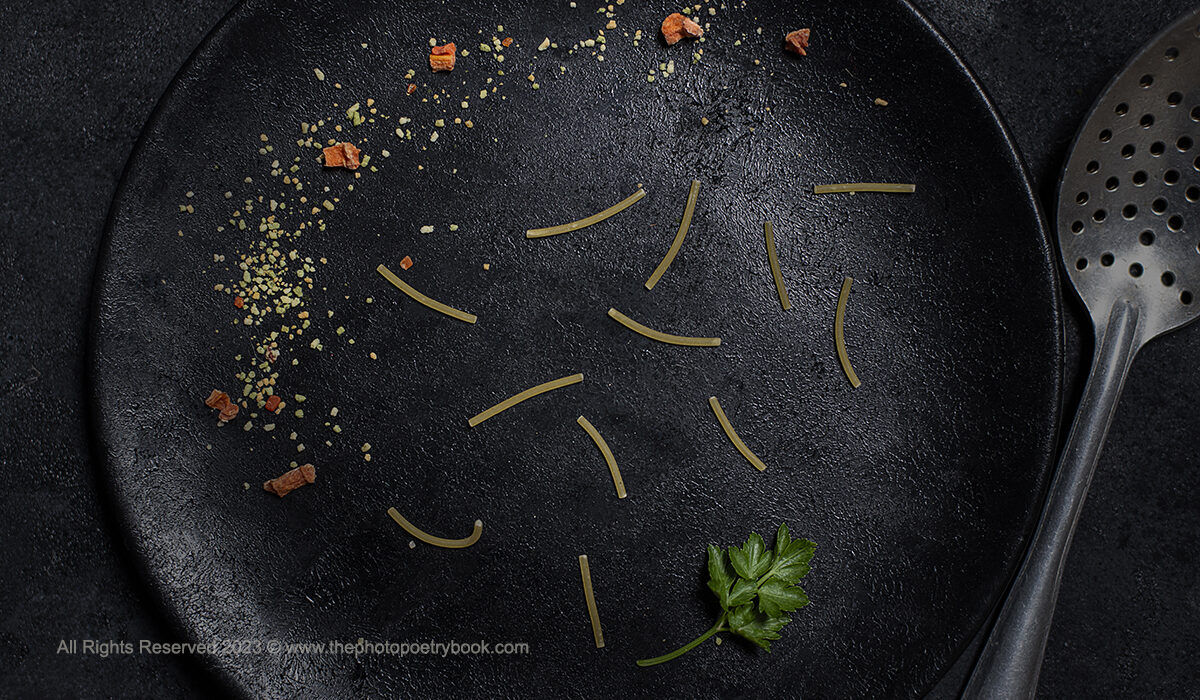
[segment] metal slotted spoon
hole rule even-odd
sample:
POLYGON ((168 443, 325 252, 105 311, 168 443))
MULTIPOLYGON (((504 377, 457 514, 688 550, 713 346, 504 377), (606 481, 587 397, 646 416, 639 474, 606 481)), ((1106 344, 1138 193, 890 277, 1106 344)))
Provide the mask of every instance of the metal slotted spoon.
POLYGON ((1059 249, 1071 280, 1090 313, 1096 336, 1094 359, 1082 400, 1050 488, 1042 517, 1020 569, 963 694, 965 698, 1028 698, 1034 695, 1068 548, 1128 371, 1137 352, 1149 340, 1195 321, 1200 309, 1200 199, 1200 10, 1196 10, 1169 27, 1144 47, 1108 85, 1079 132, 1059 185, 1057 219, 1059 249))

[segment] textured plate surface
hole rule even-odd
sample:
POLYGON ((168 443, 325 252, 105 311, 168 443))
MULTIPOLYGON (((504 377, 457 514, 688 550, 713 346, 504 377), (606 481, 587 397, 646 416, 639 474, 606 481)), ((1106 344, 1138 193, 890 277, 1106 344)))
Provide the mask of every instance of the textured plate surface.
MULTIPOLYGON (((302 8, 252 1, 231 15, 180 74, 144 134, 115 205, 98 283, 91 375, 107 476, 131 545, 171 616, 195 639, 528 642, 528 656, 216 654, 211 663, 234 686, 253 696, 671 693, 691 688, 722 695, 915 696, 937 679, 993 605, 1021 553, 1053 454, 1062 355, 1053 256, 1019 162, 989 103, 938 35, 903 2, 822 3, 787 13, 767 4, 717 12, 705 43, 666 48, 655 36, 665 5, 619 6, 603 61, 568 48, 609 21, 592 8, 529 9, 502 3, 312 3, 302 8), (285 348, 280 393, 306 395, 303 419, 286 409, 273 432, 217 426, 201 400, 215 386, 237 393, 233 356, 253 354, 252 328, 214 286, 241 276, 236 257, 263 237, 227 224, 248 197, 295 198, 269 165, 298 157, 309 203, 337 195, 337 208, 290 246, 318 261, 307 303, 313 326, 285 348), (812 599, 768 655, 737 643, 707 644, 671 664, 644 671, 632 660, 674 649, 711 625, 715 605, 704 585, 704 545, 740 543, 752 529, 769 534, 781 520, 820 545, 806 588, 812 599), (296 141, 301 120, 344 123, 345 108, 371 97, 390 119, 352 129, 379 172, 322 172, 296 141), (373 272, 408 254, 418 263, 404 278, 435 297, 480 315, 473 327, 418 307, 373 272), (650 195, 609 223, 550 239, 526 242, 522 231, 594 213, 626 196, 641 182, 650 195), (465 551, 415 547, 384 512, 390 505, 435 534, 464 537, 477 517, 486 523, 482 540, 465 551), (690 234, 674 264, 651 293, 641 286, 671 242, 690 179, 704 182, 690 234), (610 305, 667 332, 723 337, 720 348, 666 347, 632 334, 604 315, 610 305), (586 382, 530 401, 471 430, 466 418, 517 391, 580 370, 586 382), (846 321, 847 345, 864 386, 850 389, 831 344, 834 304, 843 275, 856 277, 846 321), (294 430, 319 480, 281 501, 257 487, 296 458, 294 430), (917 182, 914 196, 808 194, 814 183, 868 180, 917 182), (631 496, 618 502, 600 455, 574 419, 583 412, 612 445, 631 496), (608 647, 594 650, 575 561, 588 553, 608 647), (713 394, 769 470, 758 474, 729 445, 705 401, 713 394), (453 74, 430 76, 423 66, 431 34, 471 50, 453 74), (780 311, 763 246, 762 220, 771 219, 793 310, 780 311), (812 55, 802 59, 780 51, 781 34, 802 25, 815 28, 812 55), (517 40, 502 66, 477 49, 502 25, 517 40), (460 115, 476 127, 448 127, 430 144, 430 122, 460 115), (412 117, 413 142, 393 135, 397 116, 412 117), (646 72, 673 58, 676 72, 648 83, 646 72), (444 86, 451 108, 419 100, 444 86), (428 86, 406 97, 406 69, 428 86), (323 426, 336 406, 341 434, 323 426), (498 93, 476 99, 490 76, 498 93), (536 52, 544 36, 561 48, 536 52)), ((296 206, 277 216, 290 229, 319 218, 296 206)))

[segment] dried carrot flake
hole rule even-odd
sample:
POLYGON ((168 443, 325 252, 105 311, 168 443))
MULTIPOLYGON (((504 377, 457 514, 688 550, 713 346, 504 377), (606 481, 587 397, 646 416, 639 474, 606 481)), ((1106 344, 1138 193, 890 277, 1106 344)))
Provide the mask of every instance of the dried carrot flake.
POLYGON ((417 89, 417 85, 415 84, 410 83, 407 88, 405 93, 410 95, 414 93, 417 89))
POLYGON ((220 408, 229 403, 230 398, 229 395, 224 392, 214 389, 205 401, 205 405, 212 409, 220 408))
POLYGON ((324 161, 325 167, 342 167, 352 170, 359 168, 360 163, 359 155, 361 150, 348 142, 340 142, 332 146, 327 147, 323 149, 324 161))
POLYGON ((456 48, 455 43, 451 42, 444 45, 438 46, 433 46, 430 51, 430 55, 429 60, 431 69, 436 72, 450 71, 454 69, 456 59, 455 54, 456 48))
POLYGON ((413 266, 413 261, 411 257, 406 255, 400 262, 401 269, 407 270, 413 266))
POLYGON ((508 47, 512 45, 513 41, 514 41, 512 37, 507 37, 502 41, 502 45, 507 48, 508 47))
POLYGON ((807 56, 807 49, 809 45, 810 33, 809 27, 787 33, 785 40, 785 49, 803 56, 807 56))
POLYGON ((684 38, 697 38, 703 35, 703 29, 694 21, 679 13, 672 13, 665 18, 662 24, 661 31, 664 39, 668 45, 673 45, 684 38))
POLYGON ((345 163, 344 152, 339 145, 330 146, 323 149, 324 161, 325 167, 343 167, 345 163))
POLYGON ((264 409, 273 413, 277 411, 281 401, 280 397, 277 395, 272 395, 266 399, 264 409))
POLYGON ((236 296, 233 301, 234 306, 239 309, 244 307, 244 299, 240 296, 236 296))
POLYGON ((263 486, 264 490, 281 497, 302 486, 315 482, 315 469, 312 464, 306 464, 302 466, 297 467, 274 479, 264 482, 263 486))
POLYGON ((218 416, 220 421, 228 422, 237 416, 240 409, 238 404, 227 401, 225 405, 221 409, 218 416))

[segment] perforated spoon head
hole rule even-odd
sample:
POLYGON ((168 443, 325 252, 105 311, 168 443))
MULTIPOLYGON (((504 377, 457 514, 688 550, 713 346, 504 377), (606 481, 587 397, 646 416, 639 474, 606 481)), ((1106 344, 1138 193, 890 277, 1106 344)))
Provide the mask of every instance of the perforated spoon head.
POLYGON ((1199 9, 1174 24, 1145 46, 1108 85, 1078 134, 1059 185, 1057 219, 1059 249, 1070 278, 1085 303, 1098 331, 1104 327, 1113 304, 1125 299, 1138 307, 1141 327, 1137 344, 1196 320, 1200 310, 1200 200, 1200 13, 1199 9))

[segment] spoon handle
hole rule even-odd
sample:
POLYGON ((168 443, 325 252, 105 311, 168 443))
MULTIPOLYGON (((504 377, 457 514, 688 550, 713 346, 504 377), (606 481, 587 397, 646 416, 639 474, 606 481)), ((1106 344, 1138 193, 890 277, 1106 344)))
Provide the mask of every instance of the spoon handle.
POLYGON ((1041 518, 1020 569, 1009 590, 1002 609, 975 666, 962 697, 966 699, 1005 700, 1034 697, 1065 560, 1100 453, 1131 364, 1138 348, 1139 308, 1126 300, 1119 300, 1112 306, 1106 326, 1097 326, 1097 346, 1085 391, 1049 490, 1041 518))

